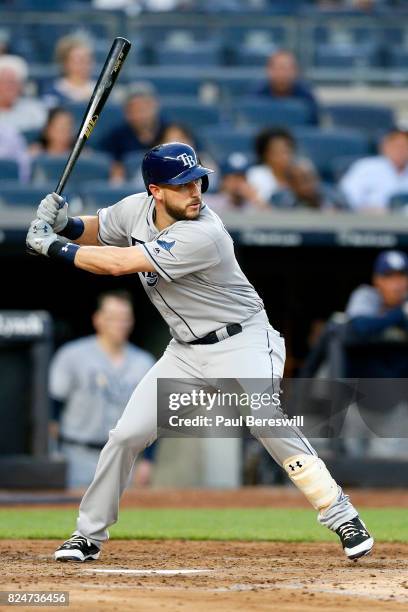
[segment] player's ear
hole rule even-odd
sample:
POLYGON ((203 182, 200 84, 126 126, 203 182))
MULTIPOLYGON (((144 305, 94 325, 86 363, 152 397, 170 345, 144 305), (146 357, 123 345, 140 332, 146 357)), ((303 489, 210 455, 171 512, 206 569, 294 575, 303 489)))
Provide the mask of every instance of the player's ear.
POLYGON ((160 199, 161 197, 161 188, 158 186, 153 184, 149 184, 149 189, 151 193, 155 199, 160 199))

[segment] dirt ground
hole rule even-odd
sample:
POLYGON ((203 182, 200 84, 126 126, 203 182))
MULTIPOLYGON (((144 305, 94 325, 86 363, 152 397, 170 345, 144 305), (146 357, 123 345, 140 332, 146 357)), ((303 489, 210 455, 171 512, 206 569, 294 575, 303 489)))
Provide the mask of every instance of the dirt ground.
MULTIPOLYGON (((172 612, 203 612, 209 609, 213 612, 261 612, 273 610, 278 612, 341 611, 373 612, 377 611, 408 610, 408 545, 377 543, 371 555, 355 563, 346 560, 339 545, 334 543, 292 544, 278 543, 160 541, 110 541, 105 545, 99 561, 81 564, 58 563, 53 560, 53 552, 60 543, 52 540, 34 541, 2 540, 0 544, 0 590, 69 590, 69 611, 172 612)), ((121 506, 148 507, 302 507, 304 502, 294 489, 245 489, 240 491, 128 491, 121 506)), ((357 506, 408 506, 408 493, 403 491, 377 491, 356 492, 352 497, 357 506)), ((32 610, 32 607, 19 607, 20 610, 32 610)))
POLYGON ((203 612, 209 609, 215 612, 311 611, 317 608, 322 611, 387 611, 408 609, 408 545, 379 544, 372 555, 356 563, 348 562, 336 544, 291 544, 269 543, 152 541, 111 541, 106 545, 99 561, 81 564, 57 563, 52 560, 52 554, 58 542, 50 541, 1 541, 0 546, 1 590, 69 590, 70 611, 126 611, 149 612, 189 611, 203 612), (149 570, 204 570, 200 573, 175 575, 151 574, 149 570), (139 570, 138 574, 124 573, 124 569, 139 570), (120 570, 117 573, 94 572, 98 570, 120 570))

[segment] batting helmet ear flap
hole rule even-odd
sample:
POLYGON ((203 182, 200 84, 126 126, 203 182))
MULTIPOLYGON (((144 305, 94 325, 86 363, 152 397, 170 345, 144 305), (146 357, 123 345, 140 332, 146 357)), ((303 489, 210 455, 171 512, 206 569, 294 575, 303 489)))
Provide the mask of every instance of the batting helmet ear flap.
POLYGON ((204 175, 201 180, 202 180, 201 188, 201 192, 204 193, 208 190, 209 186, 209 180, 208 175, 204 175))

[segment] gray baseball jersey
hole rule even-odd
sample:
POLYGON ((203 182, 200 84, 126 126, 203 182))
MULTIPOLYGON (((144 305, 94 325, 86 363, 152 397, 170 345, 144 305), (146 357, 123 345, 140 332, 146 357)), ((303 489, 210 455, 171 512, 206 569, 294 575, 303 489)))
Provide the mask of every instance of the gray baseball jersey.
POLYGON ((99 345, 95 336, 90 336, 66 344, 58 350, 51 364, 49 385, 51 397, 66 402, 61 418, 61 433, 67 437, 83 442, 96 442, 105 443, 109 430, 114 427, 135 387, 154 364, 154 358, 147 352, 131 344, 127 344, 123 363, 116 367, 99 345))
POLYGON ((116 204, 99 211, 99 241, 105 245, 128 246, 139 245, 157 272, 139 274, 146 292, 169 326, 172 336, 181 342, 190 342, 230 323, 241 323, 264 308, 262 300, 244 275, 236 260, 232 240, 219 217, 203 203, 197 220, 178 221, 159 233, 154 224, 154 198, 144 193, 129 196, 116 204))

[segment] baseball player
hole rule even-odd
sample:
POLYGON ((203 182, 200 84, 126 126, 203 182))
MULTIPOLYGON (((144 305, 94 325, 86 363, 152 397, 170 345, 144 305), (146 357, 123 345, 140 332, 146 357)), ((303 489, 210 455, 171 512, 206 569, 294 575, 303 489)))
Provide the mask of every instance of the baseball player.
MULTIPOLYGON (((138 273, 146 292, 170 327, 172 338, 162 357, 150 370, 136 388, 100 455, 95 475, 80 504, 76 531, 55 551, 55 560, 82 561, 99 558, 101 546, 109 537, 107 528, 117 521, 119 504, 136 456, 157 437, 157 380, 165 378, 210 381, 222 378, 238 380, 243 386, 248 379, 276 380, 283 376, 285 353, 284 339, 269 323, 262 300, 244 275, 236 261, 232 239, 219 218, 201 199, 208 186, 208 175, 213 171, 200 165, 193 147, 174 142, 153 147, 143 158, 142 169, 146 192, 129 196, 114 205, 100 210, 96 216, 72 218, 67 216, 67 206, 61 197, 51 193, 42 201, 27 234, 27 246, 37 252, 93 273, 118 275, 138 273)), ((347 557, 353 560, 369 553, 374 542, 347 496, 333 479, 324 463, 298 429, 288 425, 281 428, 282 437, 259 436, 260 441, 318 512, 318 521, 338 534, 347 557)))
MULTIPOLYGON (((50 364, 49 388, 55 415, 60 418, 52 424, 59 426, 58 439, 60 443, 59 449, 67 460, 68 472, 67 476, 68 486, 72 488, 89 486, 94 475, 100 451, 106 442, 110 429, 115 425, 135 387, 155 362, 153 356, 128 341, 134 324, 133 307, 129 293, 121 291, 109 291, 98 296, 97 308, 92 318, 95 334, 69 342, 57 351, 50 364)), ((147 476, 144 461, 140 467, 145 470, 139 474, 147 476)))

